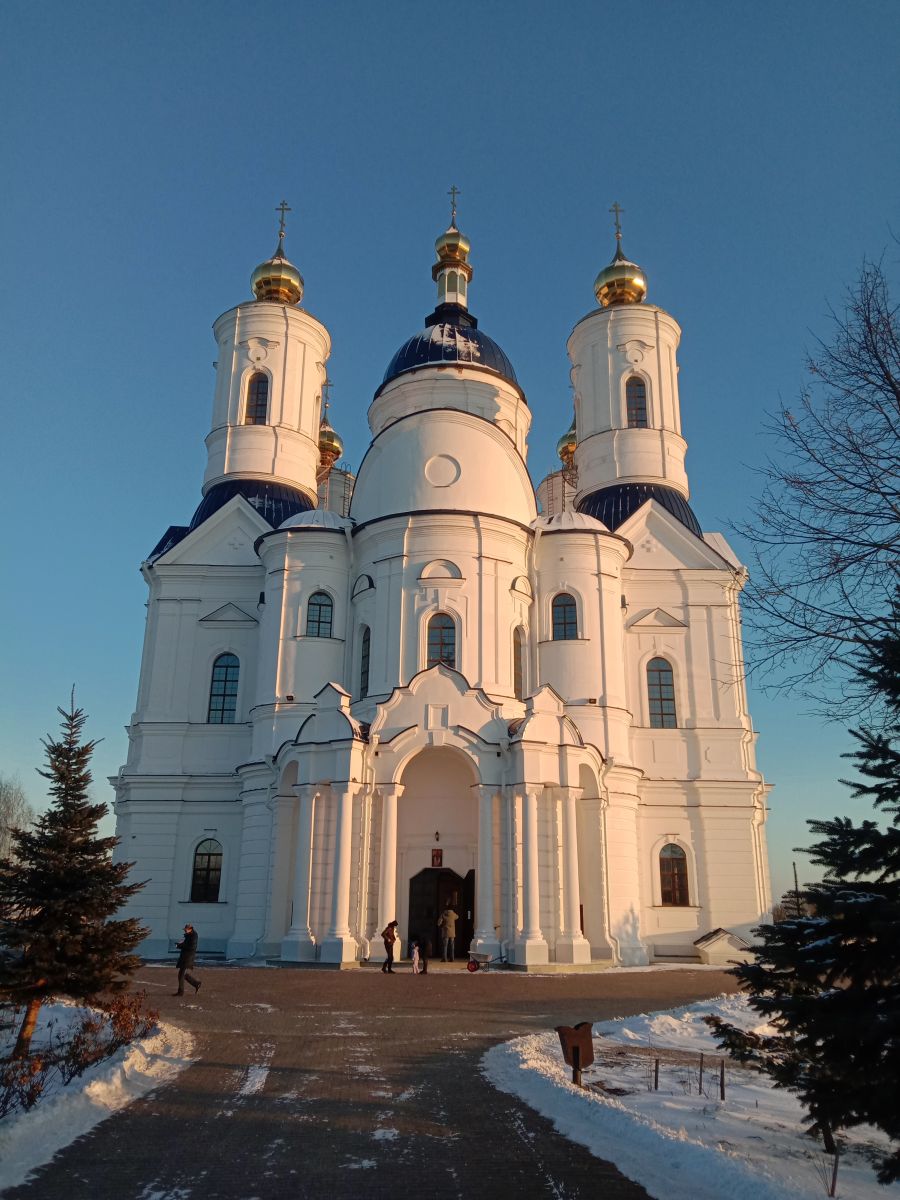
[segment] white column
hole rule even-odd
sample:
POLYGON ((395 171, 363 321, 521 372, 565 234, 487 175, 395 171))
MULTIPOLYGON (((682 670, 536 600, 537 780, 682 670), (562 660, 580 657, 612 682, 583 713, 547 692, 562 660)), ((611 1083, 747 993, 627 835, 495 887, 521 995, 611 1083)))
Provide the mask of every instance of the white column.
POLYGON ((516 963, 528 965, 549 962, 548 948, 540 927, 540 871, 538 849, 538 801, 540 788, 526 787, 523 798, 523 929, 516 945, 516 963))
POLYGON ((563 807, 563 893, 564 901, 563 912, 564 928, 557 940, 556 961, 577 963, 590 962, 590 945, 581 932, 579 875, 578 865, 577 820, 576 804, 582 789, 563 787, 558 789, 563 807))
POLYGON ((272 815, 267 786, 260 786, 259 772, 254 772, 252 778, 247 780, 241 794, 242 816, 242 833, 234 925, 226 947, 226 953, 229 958, 254 957, 264 936, 268 903, 272 815))
POLYGON ((476 878, 476 911, 477 925, 474 935, 473 950, 494 955, 499 954, 499 943, 495 928, 494 897, 494 798, 496 789, 492 786, 478 785, 479 811, 478 868, 476 878))
POLYGON ((330 785, 336 809, 336 823, 331 914, 331 920, 327 935, 322 944, 321 961, 334 963, 355 962, 357 955, 357 945, 349 930, 350 873, 351 863, 353 800, 360 788, 360 784, 341 783, 330 785))
POLYGON ((607 903, 608 935, 614 950, 614 961, 619 965, 646 965, 649 961, 648 951, 641 936, 641 905, 638 818, 639 799, 637 794, 638 770, 608 766, 601 784, 607 789, 607 803, 603 809, 607 903))
POLYGON ((292 900, 292 917, 290 929, 282 940, 281 957, 288 961, 313 961, 315 957, 315 941, 309 925, 310 874, 315 805, 320 791, 317 786, 301 785, 294 789, 298 795, 298 813, 295 833, 292 900))
POLYGON ((403 791, 403 784, 379 784, 377 789, 382 799, 378 916, 378 927, 373 936, 373 960, 382 961, 385 957, 379 932, 391 921, 397 919, 397 819, 398 801, 403 791))

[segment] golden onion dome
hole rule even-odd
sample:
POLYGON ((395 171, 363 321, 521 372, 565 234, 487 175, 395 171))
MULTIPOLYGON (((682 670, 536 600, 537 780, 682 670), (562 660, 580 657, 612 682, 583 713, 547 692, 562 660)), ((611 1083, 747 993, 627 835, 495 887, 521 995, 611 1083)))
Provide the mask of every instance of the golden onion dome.
POLYGON ((460 260, 466 261, 471 248, 470 240, 452 224, 443 234, 438 237, 435 243, 435 249, 439 260, 444 262, 460 260))
POLYGON ((602 308, 615 304, 640 303, 645 299, 647 292, 647 285, 644 273, 640 267, 626 258, 623 253, 619 241, 616 253, 611 263, 599 272, 594 284, 595 295, 602 308))
POLYGON ((573 415, 572 425, 560 438, 557 443, 557 453, 564 466, 567 468, 571 467, 574 461, 574 455, 577 444, 575 423, 575 419, 573 415))
POLYGON ((330 460, 331 465, 342 456, 344 448, 342 440, 324 415, 320 423, 318 446, 322 461, 330 460))
POLYGON ((284 235, 283 230, 279 235, 279 241, 273 256, 259 265, 251 275, 251 286, 257 301, 266 301, 294 305, 299 303, 303 296, 304 284, 303 278, 298 269, 285 257, 283 246, 284 235))
POLYGON ((456 228, 454 223, 436 239, 435 246, 437 259, 432 268, 432 276, 436 281, 440 273, 452 268, 463 273, 466 279, 470 281, 473 274, 473 269, 467 260, 471 247, 469 239, 456 228))

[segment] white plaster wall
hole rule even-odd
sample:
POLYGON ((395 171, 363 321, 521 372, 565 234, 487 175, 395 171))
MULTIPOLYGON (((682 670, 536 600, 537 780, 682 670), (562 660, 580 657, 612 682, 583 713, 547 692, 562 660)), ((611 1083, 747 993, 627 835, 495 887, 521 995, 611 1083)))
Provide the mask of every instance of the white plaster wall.
POLYGON ((354 535, 354 577, 371 576, 375 587, 363 590, 352 600, 354 641, 348 654, 351 693, 359 697, 359 637, 363 624, 371 628, 369 698, 353 709, 365 720, 379 697, 386 697, 394 687, 405 684, 426 666, 427 622, 437 612, 447 612, 457 624, 457 668, 473 686, 483 687, 490 695, 513 697, 513 630, 520 625, 529 629, 531 601, 519 582, 527 575, 531 532, 512 522, 453 513, 425 514, 371 524, 354 535))

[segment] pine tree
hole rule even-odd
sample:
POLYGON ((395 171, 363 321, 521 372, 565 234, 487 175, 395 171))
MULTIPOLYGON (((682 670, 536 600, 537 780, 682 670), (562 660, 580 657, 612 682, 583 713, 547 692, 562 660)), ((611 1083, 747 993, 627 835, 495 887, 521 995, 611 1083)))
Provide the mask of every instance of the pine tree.
POLYGON ((735 970, 752 1008, 768 1019, 777 1032, 772 1037, 748 1033, 711 1018, 727 1050, 741 1060, 756 1062, 779 1085, 797 1093, 810 1115, 813 1131, 821 1132, 830 1150, 833 1131, 861 1124, 873 1124, 888 1134, 895 1146, 881 1161, 878 1178, 883 1184, 900 1179, 900 1108, 896 1097, 900 1076, 900 605, 894 605, 890 631, 869 643, 860 673, 882 702, 888 716, 882 730, 851 730, 858 747, 848 755, 862 779, 848 783, 855 799, 870 798, 881 812, 882 823, 866 820, 857 824, 845 817, 807 822, 818 839, 808 850, 812 861, 824 869, 823 882, 808 886, 802 895, 809 914, 757 929, 762 942, 754 961, 735 970))
POLYGON ((144 885, 125 882, 132 864, 111 861, 117 838, 98 836, 97 823, 108 812, 106 804, 91 804, 87 796, 92 779, 89 764, 96 742, 81 742, 86 717, 82 710, 74 707, 74 694, 68 712, 60 707, 62 733, 58 739, 44 738, 46 769, 38 772, 50 781, 51 804, 31 829, 14 833, 12 855, 0 863, 0 993, 26 1010, 12 1057, 27 1056, 41 1003, 57 995, 88 1002, 104 993, 124 990, 139 961, 131 952, 147 932, 136 919, 113 920, 114 913, 144 885))

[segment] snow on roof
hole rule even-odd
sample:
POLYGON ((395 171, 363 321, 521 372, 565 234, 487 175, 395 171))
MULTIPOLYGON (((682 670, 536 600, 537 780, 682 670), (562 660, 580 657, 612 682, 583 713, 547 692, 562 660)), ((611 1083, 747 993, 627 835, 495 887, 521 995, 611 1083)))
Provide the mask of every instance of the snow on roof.
POLYGON ((288 518, 280 525, 279 529, 315 528, 327 530, 340 531, 352 528, 353 521, 330 510, 324 509, 311 509, 288 518))
POLYGON ((609 533, 607 526, 597 519, 587 514, 577 512, 573 510, 566 510, 553 516, 541 515, 532 523, 532 527, 547 532, 578 532, 609 533))

